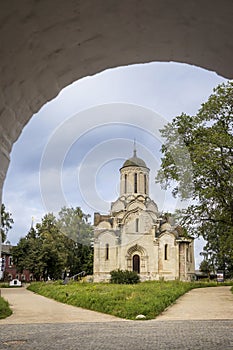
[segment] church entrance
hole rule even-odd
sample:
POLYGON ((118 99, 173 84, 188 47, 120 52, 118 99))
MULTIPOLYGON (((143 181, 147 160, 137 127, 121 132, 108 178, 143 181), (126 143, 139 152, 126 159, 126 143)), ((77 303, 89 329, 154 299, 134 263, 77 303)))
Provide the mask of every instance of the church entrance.
POLYGON ((136 254, 136 255, 133 256, 133 271, 137 272, 139 275, 140 271, 140 256, 136 254))

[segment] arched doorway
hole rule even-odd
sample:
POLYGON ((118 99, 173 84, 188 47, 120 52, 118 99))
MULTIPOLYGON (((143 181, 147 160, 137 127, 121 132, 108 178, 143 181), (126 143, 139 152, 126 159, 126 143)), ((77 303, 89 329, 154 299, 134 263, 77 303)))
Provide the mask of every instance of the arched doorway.
POLYGON ((140 256, 137 254, 136 253, 133 257, 133 271, 138 272, 136 273, 140 274, 140 256))

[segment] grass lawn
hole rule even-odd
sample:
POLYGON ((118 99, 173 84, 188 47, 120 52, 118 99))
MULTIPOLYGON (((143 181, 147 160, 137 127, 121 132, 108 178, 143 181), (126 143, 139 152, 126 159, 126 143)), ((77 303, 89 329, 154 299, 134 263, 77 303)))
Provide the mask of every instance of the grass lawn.
POLYGON ((198 282, 162 281, 153 281, 130 285, 126 285, 103 283, 72 283, 67 285, 63 285, 59 282, 51 283, 36 282, 31 284, 28 289, 42 295, 67 304, 109 314, 126 319, 135 319, 137 315, 142 314, 148 319, 153 319, 176 300, 179 297, 188 291, 194 288, 212 286, 216 286, 216 282, 208 283, 198 282))
POLYGON ((1 297, 0 298, 0 319, 3 319, 11 315, 12 313, 12 311, 9 306, 9 303, 1 297))

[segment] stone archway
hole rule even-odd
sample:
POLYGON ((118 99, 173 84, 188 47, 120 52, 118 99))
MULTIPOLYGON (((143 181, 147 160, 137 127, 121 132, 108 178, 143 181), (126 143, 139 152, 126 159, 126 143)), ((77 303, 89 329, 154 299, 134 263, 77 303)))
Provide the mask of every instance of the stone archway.
POLYGON ((137 244, 135 244, 129 248, 127 252, 126 259, 127 265, 126 265, 129 270, 135 271, 140 274, 141 273, 147 273, 148 263, 148 255, 146 251, 141 245, 137 244))
POLYGON ((1 59, 0 104, 0 192, 9 163, 9 155, 13 144, 19 136, 23 128, 34 114, 48 101, 55 97, 65 86, 82 77, 94 74, 108 68, 123 65, 155 61, 174 61, 192 64, 214 71, 228 78, 233 78, 233 47, 232 40, 233 24, 232 20, 233 8, 233 3, 229 0, 206 2, 198 0, 192 2, 167 0, 149 0, 145 3, 140 0, 110 1, 101 0, 94 2, 90 0, 72 1, 66 2, 62 0, 21 0, 2 4, 0 14, 0 39, 1 43, 0 54, 1 59))

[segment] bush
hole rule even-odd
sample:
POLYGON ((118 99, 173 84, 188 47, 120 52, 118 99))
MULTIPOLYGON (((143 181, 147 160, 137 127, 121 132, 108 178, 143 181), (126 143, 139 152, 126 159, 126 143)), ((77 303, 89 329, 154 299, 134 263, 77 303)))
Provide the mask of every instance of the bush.
POLYGON ((114 270, 110 272, 111 276, 110 283, 123 284, 135 284, 140 282, 140 278, 138 274, 134 271, 123 270, 117 269, 119 270, 114 270))

